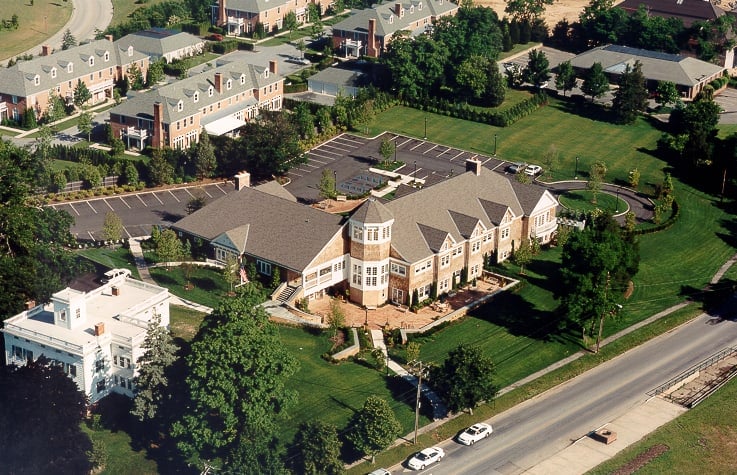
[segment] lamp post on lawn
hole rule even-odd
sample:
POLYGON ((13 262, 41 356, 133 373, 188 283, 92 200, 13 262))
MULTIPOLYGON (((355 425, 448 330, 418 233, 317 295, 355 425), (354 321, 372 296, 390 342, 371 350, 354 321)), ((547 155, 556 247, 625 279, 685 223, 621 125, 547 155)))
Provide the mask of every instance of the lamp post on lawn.
POLYGON ((575 157, 576 165, 574 179, 578 179, 578 171, 579 157, 577 156, 575 157))
POLYGON ((495 132, 494 137, 494 150, 493 155, 496 156, 497 154, 497 135, 495 132))
POLYGON ((618 211, 619 198, 619 194, 621 186, 618 186, 616 190, 616 202, 615 213, 619 212, 618 211))
POLYGON ((337 196, 337 170, 335 170, 333 171, 334 175, 334 192, 337 196))
POLYGON ((427 137, 427 116, 425 116, 424 119, 424 138, 426 141, 427 137))

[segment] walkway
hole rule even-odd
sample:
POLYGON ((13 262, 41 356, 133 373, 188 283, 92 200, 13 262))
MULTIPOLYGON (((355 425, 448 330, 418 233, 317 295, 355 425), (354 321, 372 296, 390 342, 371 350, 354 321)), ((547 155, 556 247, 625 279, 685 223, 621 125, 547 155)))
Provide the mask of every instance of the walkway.
MULTIPOLYGON (((628 204, 628 209, 619 211, 616 215, 621 221, 626 212, 631 211, 635 214, 637 221, 642 222, 651 220, 653 215, 653 203, 649 198, 633 189, 613 184, 606 183, 602 185, 602 191, 612 195, 617 195, 628 204)), ((547 183, 540 181, 538 182, 547 188, 555 195, 560 195, 569 190, 585 190, 588 182, 584 180, 567 180, 556 182, 547 183)))

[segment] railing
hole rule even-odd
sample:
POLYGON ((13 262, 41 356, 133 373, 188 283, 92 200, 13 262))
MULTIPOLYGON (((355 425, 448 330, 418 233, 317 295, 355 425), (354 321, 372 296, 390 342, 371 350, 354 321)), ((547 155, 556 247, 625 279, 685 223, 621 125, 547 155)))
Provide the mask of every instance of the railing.
POLYGON ((711 366, 717 362, 727 358, 737 352, 737 348, 729 347, 718 352, 666 382, 645 394, 651 396, 657 396, 663 393, 700 371, 711 366))

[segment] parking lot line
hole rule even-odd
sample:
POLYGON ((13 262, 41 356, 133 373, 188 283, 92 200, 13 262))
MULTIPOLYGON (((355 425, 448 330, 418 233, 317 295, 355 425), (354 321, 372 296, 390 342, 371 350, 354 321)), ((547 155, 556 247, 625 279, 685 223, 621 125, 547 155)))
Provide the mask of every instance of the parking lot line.
POLYGON ((305 176, 297 173, 296 174, 293 170, 295 169, 291 169, 288 173, 288 174, 292 174, 298 176, 298 177, 302 177, 305 176))
POLYGON ((404 141, 400 144, 397 145, 397 147, 400 147, 406 144, 407 143, 412 141, 411 137, 410 139, 408 139, 404 141))
POLYGON ((305 166, 317 169, 317 168, 321 168, 319 166, 313 165, 312 165, 308 162, 309 163, 305 163, 300 166, 305 166))
POLYGON ((126 202, 125 201, 122 196, 119 196, 120 201, 128 207, 128 209, 131 209, 131 206, 126 202))
POLYGON ((431 148, 423 152, 422 151, 423 155, 433 150, 437 147, 438 147, 438 144, 434 144, 431 148))
POLYGON ((343 148, 335 146, 331 144, 322 144, 324 145, 320 148, 322 149, 324 147, 331 147, 338 150, 342 152, 350 152, 356 148, 357 147, 349 148, 343 148))
MULTIPOLYGON (((322 153, 327 153, 339 156, 340 157, 344 156, 343 155, 342 153, 334 152, 329 150, 325 150, 321 148, 319 150, 322 153)), ((308 153, 315 153, 315 151, 314 150, 318 150, 319 149, 314 149, 308 153)))
POLYGON ((322 165, 324 165, 328 163, 327 161, 322 161, 318 160, 315 158, 311 158, 309 159, 311 162, 315 162, 318 163, 322 165))
POLYGON ((219 184, 214 185, 224 194, 227 194, 227 192, 221 188, 219 184))
POLYGON ((342 134, 330 141, 333 141, 339 139, 345 140, 347 141, 356 143, 360 145, 363 145, 368 142, 358 140, 351 138, 354 136, 348 136, 344 134, 342 134))
POLYGON ((69 203, 69 205, 73 211, 78 215, 76 216, 80 216, 80 214, 73 205, 72 203, 69 203))
POLYGON ((467 153, 464 151, 459 152, 457 155, 456 155, 449 159, 449 161, 452 161, 465 153, 467 153))
POLYGON ((451 148, 446 148, 446 150, 445 150, 439 154, 437 156, 436 154, 436 158, 438 158, 447 152, 451 150, 451 148))
POLYGON ((123 230, 127 235, 129 239, 133 237, 128 231, 125 226, 123 226, 123 230))
POLYGON ((140 196, 140 194, 136 194, 135 196, 137 197, 142 204, 146 207, 148 207, 146 203, 144 202, 140 196))
POLYGON ((189 188, 184 188, 185 192, 189 194, 190 196, 190 197, 194 198, 194 196, 189 190, 189 188))
POLYGON ((105 198, 104 197, 101 201, 105 203, 110 209, 111 211, 115 211, 115 209, 109 204, 105 198))
POLYGON ((95 238, 91 231, 87 231, 88 234, 93 241, 95 240, 95 238))
POLYGON ((162 205, 164 204, 162 200, 158 197, 156 192, 151 192, 150 194, 162 205))
MULTIPOLYGON (((332 157, 324 156, 314 152, 315 151, 312 151, 308 153, 308 156, 316 156, 320 158, 332 161, 333 161, 337 158, 332 157)), ((334 152, 329 152, 328 150, 328 153, 332 153, 334 152)))
POLYGON ((91 209, 92 209, 95 214, 98 214, 97 210, 91 205, 90 201, 86 201, 86 202, 91 209))
POLYGON ((212 195, 208 192, 206 188, 202 187, 203 188, 199 188, 209 197, 212 198, 212 195))
POLYGON ((421 141, 418 144, 411 148, 410 147, 410 151, 414 151, 417 148, 426 143, 427 142, 421 141))
POLYGON ((181 202, 182 201, 178 199, 171 191, 172 190, 167 190, 172 197, 174 197, 174 198, 177 202, 181 202))

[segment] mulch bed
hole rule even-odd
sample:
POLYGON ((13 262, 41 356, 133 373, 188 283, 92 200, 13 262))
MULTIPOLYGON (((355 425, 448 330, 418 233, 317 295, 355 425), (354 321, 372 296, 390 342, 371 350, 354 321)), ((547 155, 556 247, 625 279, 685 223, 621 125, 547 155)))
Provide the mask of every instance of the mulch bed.
POLYGON ((657 444, 636 456, 635 458, 612 473, 612 475, 631 475, 655 459, 669 450, 669 446, 664 444, 657 444))

